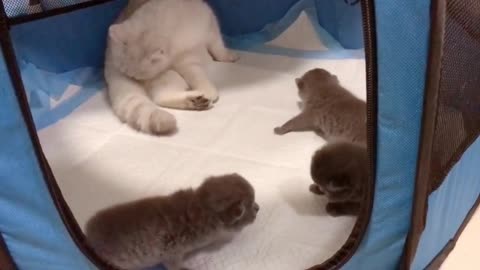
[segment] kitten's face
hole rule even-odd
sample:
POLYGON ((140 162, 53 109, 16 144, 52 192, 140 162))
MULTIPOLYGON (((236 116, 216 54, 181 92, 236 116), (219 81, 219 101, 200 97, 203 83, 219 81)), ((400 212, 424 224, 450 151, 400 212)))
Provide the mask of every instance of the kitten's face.
POLYGON ((215 177, 211 177, 205 181, 199 189, 198 192, 201 201, 210 209, 215 213, 213 214, 220 219, 225 229, 237 231, 254 222, 255 219, 259 210, 259 206, 255 201, 255 193, 253 187, 244 178, 237 174, 232 174, 215 177))
POLYGON ((110 46, 112 54, 113 63, 117 69, 126 75, 137 80, 148 80, 153 78, 168 68, 170 64, 170 59, 167 42, 157 37, 153 37, 152 35, 138 29, 126 22, 125 23, 112 25, 109 29, 110 46))
POLYGON ((314 179, 315 183, 322 192, 332 201, 344 201, 343 197, 344 198, 349 197, 349 196, 353 190, 351 183, 348 180, 347 176, 337 175, 328 175, 324 173, 322 176, 318 176, 314 179))
POLYGON ((298 94, 301 100, 304 101, 307 99, 307 95, 305 87, 305 83, 303 79, 304 78, 296 78, 295 81, 298 90, 298 94))
POLYGON ((346 201, 353 198, 351 198, 357 187, 362 180, 361 175, 362 172, 357 165, 357 156, 351 154, 348 144, 334 145, 327 145, 315 153, 312 158, 311 167, 311 176, 314 182, 327 196, 332 201, 346 201))
POLYGON ((295 80, 299 93, 299 97, 304 101, 306 100, 313 94, 312 91, 318 91, 322 89, 322 88, 318 86, 326 85, 334 83, 332 84, 339 84, 338 78, 327 71, 326 70, 317 68, 318 69, 313 69, 307 72, 300 78, 296 78, 295 80))

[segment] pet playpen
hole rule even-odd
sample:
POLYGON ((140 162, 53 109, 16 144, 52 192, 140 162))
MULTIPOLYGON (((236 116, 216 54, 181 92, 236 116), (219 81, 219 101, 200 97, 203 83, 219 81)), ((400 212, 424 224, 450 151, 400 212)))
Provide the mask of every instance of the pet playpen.
MULTIPOLYGON (((453 248, 458 237, 477 205, 480 189, 480 143, 477 139, 480 129, 480 3, 474 0, 362 1, 315 1, 289 0, 233 1, 211 0, 211 4, 221 20, 222 29, 232 46, 247 50, 252 43, 267 41, 285 27, 273 23, 294 10, 314 5, 318 22, 342 48, 357 49, 365 45, 368 116, 368 142, 372 182, 368 194, 370 199, 345 244, 334 256, 310 269, 436 269, 453 248)), ((0 41, 2 54, 0 68, 0 266, 1 270, 18 269, 115 269, 95 255, 89 247, 57 184, 40 145, 36 128, 55 122, 61 114, 49 115, 42 105, 45 97, 31 89, 42 87, 52 89, 47 95, 62 95, 53 90, 63 81, 54 76, 60 73, 64 82, 80 81, 86 90, 100 81, 106 30, 126 1, 88 0, 3 0, 0 10, 0 41)), ((68 114, 69 108, 62 107, 63 115, 68 114)), ((88 94, 75 103, 84 103, 88 94)), ((278 48, 269 52, 281 53, 278 48)))

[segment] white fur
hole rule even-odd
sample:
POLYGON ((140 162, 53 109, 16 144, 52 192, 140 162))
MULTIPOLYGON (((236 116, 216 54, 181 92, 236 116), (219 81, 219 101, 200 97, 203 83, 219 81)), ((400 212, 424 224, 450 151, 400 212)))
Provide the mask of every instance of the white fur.
POLYGON ((129 4, 120 16, 116 23, 109 28, 105 67, 105 77, 113 110, 122 121, 143 132, 160 134, 173 131, 176 127, 176 122, 173 116, 155 106, 157 105, 170 108, 198 110, 208 109, 218 98, 218 91, 208 78, 204 69, 204 56, 208 51, 215 60, 229 62, 237 60, 237 56, 225 48, 216 18, 209 6, 201 0, 130 0, 129 4))

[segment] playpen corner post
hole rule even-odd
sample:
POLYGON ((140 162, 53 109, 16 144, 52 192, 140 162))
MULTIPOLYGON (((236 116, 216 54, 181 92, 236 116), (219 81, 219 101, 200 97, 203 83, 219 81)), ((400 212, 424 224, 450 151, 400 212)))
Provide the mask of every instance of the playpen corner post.
POLYGON ((8 17, 7 15, 5 6, 4 1, 0 1, 0 37, 3 37, 5 33, 5 31, 8 31, 8 17))
POLYGON ((427 71, 425 81, 425 88, 421 126, 421 133, 418 148, 418 157, 416 167, 416 171, 410 227, 406 240, 400 264, 400 269, 405 270, 411 269, 413 263, 416 255, 420 240, 427 223, 428 203, 428 199, 431 192, 431 167, 432 153, 437 115, 440 84, 441 78, 441 70, 443 53, 446 13, 446 0, 432 1, 430 13, 431 15, 429 37, 429 44, 427 66, 427 71))
MULTIPOLYGON (((17 268, 8 248, 3 236, 2 232, 0 230, 0 269, 5 270, 16 270, 17 268)), ((0 1, 0 36, 1 44, 2 52, 4 47, 3 42, 4 39, 9 39, 7 17, 4 6, 3 1, 0 1)))
POLYGON ((5 270, 17 270, 17 268, 5 242, 2 234, 0 232, 0 269, 5 270))

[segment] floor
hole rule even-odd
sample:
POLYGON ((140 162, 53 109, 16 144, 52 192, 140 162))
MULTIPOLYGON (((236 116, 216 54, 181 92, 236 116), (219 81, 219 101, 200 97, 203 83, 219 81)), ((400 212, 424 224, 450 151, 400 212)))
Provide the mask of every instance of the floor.
POLYGON ((476 270, 480 269, 480 258, 478 250, 479 250, 480 228, 480 209, 479 207, 460 237, 455 248, 443 264, 440 270, 476 270))
POLYGON ((217 270, 270 269, 280 270, 303 269, 327 259, 337 251, 348 237, 355 221, 352 217, 331 218, 324 211, 325 200, 307 191, 310 184, 309 167, 311 154, 325 142, 312 132, 293 133, 282 136, 275 135, 272 130, 298 113, 297 103, 298 99, 294 79, 313 67, 322 67, 333 72, 346 87, 361 98, 365 98, 365 64, 363 59, 353 60, 298 59, 279 56, 242 53, 239 63, 211 63, 208 71, 213 81, 220 88, 220 100, 213 109, 201 112, 187 111, 170 111, 177 117, 179 132, 171 137, 157 137, 141 134, 120 123, 110 110, 103 92, 98 93, 62 120, 40 131, 39 135, 45 153, 63 193, 77 220, 82 226, 96 211, 114 204, 148 196, 168 194, 178 189, 198 186, 206 176, 238 172, 251 182, 256 190, 261 210, 255 223, 240 234, 234 242, 214 254, 201 253, 187 263, 199 270, 217 270))

